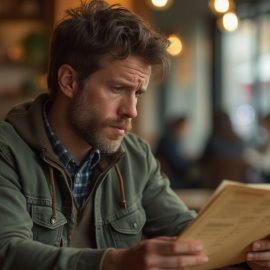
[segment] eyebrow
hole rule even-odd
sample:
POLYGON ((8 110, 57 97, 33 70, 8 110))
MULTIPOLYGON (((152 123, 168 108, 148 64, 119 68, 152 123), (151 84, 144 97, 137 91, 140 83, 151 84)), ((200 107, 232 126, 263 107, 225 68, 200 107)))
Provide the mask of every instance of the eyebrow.
POLYGON ((135 88, 140 91, 142 92, 146 92, 147 90, 147 89, 142 87, 141 88, 142 84, 143 83, 135 84, 125 79, 116 79, 112 78, 114 79, 109 79, 107 82, 110 84, 117 84, 115 85, 119 84, 120 86, 123 85, 123 86, 131 89, 132 91, 135 88), (139 85, 139 89, 138 87, 139 85))

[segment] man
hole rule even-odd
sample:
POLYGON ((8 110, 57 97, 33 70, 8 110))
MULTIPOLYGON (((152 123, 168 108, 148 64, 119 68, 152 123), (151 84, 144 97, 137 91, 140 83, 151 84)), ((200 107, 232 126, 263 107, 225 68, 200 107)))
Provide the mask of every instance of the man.
MULTIPOLYGON (((49 95, 41 95, 34 101, 19 105, 11 110, 0 127, 0 269, 76 269, 80 270, 89 269, 116 270, 129 269, 183 269, 187 266, 199 265, 207 261, 201 245, 195 242, 177 242, 173 236, 178 235, 192 220, 194 216, 170 189, 146 143, 130 133, 131 121, 137 114, 136 106, 139 96, 146 91, 150 78, 152 65, 166 66, 165 50, 168 44, 166 39, 154 31, 135 15, 120 7, 109 7, 102 1, 94 1, 82 5, 79 9, 69 10, 69 16, 56 27, 52 40, 50 61, 48 77, 49 95)), ((269 255, 267 251, 263 253, 254 253, 264 264, 269 263, 269 255)), ((269 242, 265 240, 259 249, 269 249, 269 242)))

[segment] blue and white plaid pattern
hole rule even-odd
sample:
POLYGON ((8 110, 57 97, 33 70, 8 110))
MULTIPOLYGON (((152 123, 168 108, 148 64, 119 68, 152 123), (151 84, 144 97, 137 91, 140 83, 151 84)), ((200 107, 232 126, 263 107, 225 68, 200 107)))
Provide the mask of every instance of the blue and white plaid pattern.
POLYGON ((100 154, 99 150, 93 151, 89 154, 88 158, 80 165, 76 163, 76 162, 72 157, 64 146, 59 139, 52 130, 49 123, 47 113, 48 102, 44 107, 43 116, 46 129, 48 136, 53 148, 54 152, 65 167, 70 175, 72 179, 73 184, 72 189, 74 197, 78 207, 81 207, 89 194, 89 190, 91 178, 91 174, 94 167, 96 166, 100 159, 100 154))

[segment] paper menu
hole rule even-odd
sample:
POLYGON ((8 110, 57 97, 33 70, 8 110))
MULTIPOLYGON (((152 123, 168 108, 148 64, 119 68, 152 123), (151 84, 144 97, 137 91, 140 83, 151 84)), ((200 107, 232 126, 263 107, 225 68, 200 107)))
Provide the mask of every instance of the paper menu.
POLYGON ((253 241, 266 237, 270 234, 270 190, 265 187, 242 184, 236 182, 224 181, 216 190, 205 207, 200 212, 198 216, 179 237, 179 240, 195 240, 203 244, 206 253, 209 257, 209 262, 204 265, 190 268, 190 269, 203 270, 216 269, 225 266, 236 264, 245 261, 245 255, 253 241))

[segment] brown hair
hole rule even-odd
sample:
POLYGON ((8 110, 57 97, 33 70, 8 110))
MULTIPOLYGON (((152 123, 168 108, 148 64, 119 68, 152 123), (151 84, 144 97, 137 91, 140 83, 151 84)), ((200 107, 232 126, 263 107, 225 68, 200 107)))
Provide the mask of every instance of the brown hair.
POLYGON ((82 2, 80 7, 67 10, 67 16, 63 21, 58 24, 53 33, 50 52, 50 57, 48 77, 48 86, 53 97, 58 92, 58 69, 64 64, 68 64, 74 68, 78 73, 81 85, 88 76, 99 69, 99 65, 102 58, 107 55, 111 55, 116 59, 125 59, 129 54, 133 54, 142 58, 147 64, 161 66, 164 77, 168 68, 168 59, 166 51, 169 43, 166 37, 154 30, 138 16, 130 11, 118 5, 109 6, 104 0, 95 0, 88 2, 82 2))

